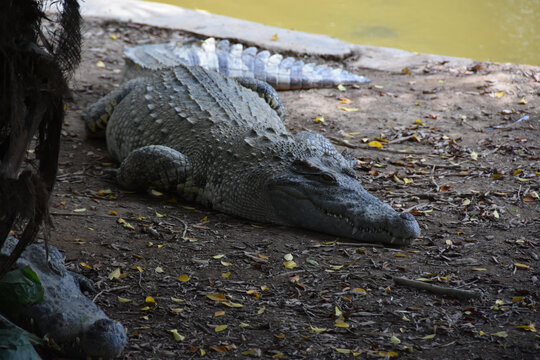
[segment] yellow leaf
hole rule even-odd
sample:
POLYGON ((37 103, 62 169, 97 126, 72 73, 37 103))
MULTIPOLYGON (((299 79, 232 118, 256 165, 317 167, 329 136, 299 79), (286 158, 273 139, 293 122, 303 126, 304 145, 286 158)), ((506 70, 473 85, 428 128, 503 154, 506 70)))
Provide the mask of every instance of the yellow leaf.
POLYGON ((432 280, 433 279, 425 278, 418 278, 414 280, 425 282, 431 282, 432 280))
POLYGON ((183 282, 188 282, 190 279, 189 275, 185 274, 181 275, 177 278, 178 281, 183 282))
POLYGON ((471 159, 475 161, 478 159, 478 154, 476 152, 472 151, 470 154, 471 159))
POLYGON ((260 287, 262 291, 268 291, 270 289, 268 285, 263 285, 260 287))
POLYGON ((139 266, 136 266, 132 268, 135 269, 139 271, 141 274, 143 272, 143 268, 139 266))
POLYGON ((99 191, 98 189, 97 195, 100 196, 104 196, 112 193, 111 189, 100 189, 99 191))
POLYGON ((504 91, 501 91, 494 93, 494 97, 498 98, 502 98, 504 96, 505 92, 504 91))
POLYGON ((283 333, 279 333, 281 334, 276 334, 275 337, 279 339, 283 339, 287 336, 283 333))
POLYGON ((105 63, 103 61, 99 60, 96 62, 96 66, 100 68, 105 68, 105 63))
POLYGON ((293 260, 293 255, 289 253, 284 255, 284 260, 289 261, 293 260))
POLYGON ((317 116, 315 120, 316 123, 324 123, 325 121, 324 117, 322 116, 317 116))
POLYGON ((184 311, 184 309, 182 308, 171 308, 170 310, 175 313, 180 313, 184 311))
POLYGON ((515 170, 512 174, 514 176, 518 175, 523 172, 523 169, 519 169, 515 170))
POLYGON ((166 245, 164 244, 159 244, 158 243, 157 248, 162 248, 166 245))
POLYGON ((401 342, 401 340, 395 336, 393 336, 390 338, 390 342, 395 345, 400 344, 401 342))
POLYGON ((353 352, 351 351, 353 350, 347 349, 336 348, 335 350, 339 353, 345 354, 349 354, 353 352))
POLYGON ((523 264, 519 263, 514 263, 514 267, 515 266, 520 269, 529 269, 532 268, 528 265, 523 264))
POLYGON ((181 207, 187 210, 195 210, 196 208, 189 206, 183 206, 181 207))
POLYGON ((228 279, 230 277, 231 273, 230 271, 228 272, 226 272, 221 274, 222 278, 228 279))
POLYGON ((471 200, 469 199, 465 199, 462 204, 462 206, 468 206, 471 202, 471 200))
POLYGON ((344 106, 338 106, 338 109, 348 112, 357 112, 361 109, 357 108, 352 108, 344 106))
POLYGON ((172 297, 170 298, 173 302, 178 303, 182 303, 185 301, 182 299, 172 297))
POLYGON ((352 104, 353 102, 353 101, 347 98, 344 98, 338 103, 343 104, 352 104))
POLYGON ((155 211, 155 215, 159 218, 162 218, 167 216, 166 214, 162 214, 157 212, 158 211, 155 211))
POLYGON ((236 303, 229 301, 224 301, 220 304, 222 304, 228 307, 235 308, 241 308, 245 305, 239 304, 241 303, 236 303))
POLYGON ((414 183, 413 182, 413 180, 408 178, 403 178, 403 182, 406 184, 414 183))
POLYGON ((140 319, 147 320, 149 320, 149 318, 146 314, 145 316, 140 316, 140 319))
POLYGON ((135 229, 131 224, 127 223, 124 219, 120 218, 118 218, 117 221, 117 223, 122 224, 123 227, 131 230, 135 230, 135 229))
POLYGON ((214 317, 224 316, 225 315, 225 311, 217 311, 214 313, 214 317))
POLYGON ((368 146, 373 147, 379 148, 383 148, 383 145, 378 141, 372 141, 368 143, 368 146))
POLYGON ((330 269, 333 270, 341 270, 339 269, 343 268, 344 265, 330 265, 330 269))
POLYGON ((153 196, 160 197, 164 195, 163 193, 154 189, 151 190, 151 195, 153 196))
POLYGON ((239 325, 241 327, 245 328, 246 327, 250 327, 250 325, 246 323, 241 322, 239 325))
POLYGON ((435 338, 436 334, 430 334, 432 335, 428 335, 422 338, 424 340, 432 339, 435 338))
POLYGON ((393 256, 397 257, 407 257, 407 255, 400 253, 398 253, 393 256))
POLYGON ((342 316, 342 312, 336 305, 335 307, 335 316, 338 317, 342 316))
POLYGON ((477 271, 487 271, 487 268, 475 268, 477 267, 473 268, 470 270, 477 271))
POLYGON ((232 266, 233 264, 229 262, 223 261, 222 259, 221 264, 224 266, 232 266))
POLYGON ((319 333, 323 332, 327 330, 327 328, 323 328, 313 327, 311 324, 310 326, 310 332, 315 333, 319 333))
POLYGON ((109 38, 112 40, 116 40, 117 39, 117 35, 113 34, 109 35, 109 38))
POLYGON ((185 338, 186 337, 178 333, 179 332, 175 329, 171 329, 173 330, 168 330, 169 332, 173 334, 174 339, 177 341, 183 341, 185 338))
POLYGON ((405 75, 409 75, 411 74, 410 70, 406 67, 404 67, 401 71, 401 73, 405 75))
POLYGON ((256 350, 252 348, 251 348, 247 350, 242 352, 241 354, 245 356, 248 356, 256 354, 256 350))
POLYGON ((159 266, 155 268, 155 272, 158 273, 162 273, 165 271, 160 267, 159 266))
POLYGON ((74 209, 73 212, 79 213, 87 211, 86 210, 86 208, 76 208, 78 209, 74 209))
POLYGON ((344 92, 347 90, 345 86, 342 84, 338 84, 337 87, 339 91, 344 92))
POLYGON ((123 303, 127 303, 132 301, 133 300, 129 299, 118 296, 117 298, 119 302, 123 303))
MULTIPOLYGON (((141 308, 141 311, 148 311, 153 309, 153 307, 148 306, 144 306, 146 307, 141 308)), ((148 320, 147 318, 146 320, 148 320)))
POLYGON ((283 357, 283 353, 279 352, 277 353, 273 355, 272 354, 272 358, 279 358, 283 357))
POLYGON ((277 41, 279 40, 277 32, 276 34, 272 35, 270 38, 271 41, 277 41))
POLYGON ((111 272, 108 276, 109 280, 118 279, 120 278, 121 273, 120 268, 117 268, 111 272))
POLYGON ((288 269, 292 269, 298 265, 295 262, 291 260, 292 261, 287 261, 283 262, 283 265, 288 269))
POLYGON ((528 103, 528 101, 524 98, 523 98, 518 102, 518 104, 523 105, 529 104, 528 103))
POLYGON ((353 291, 351 292, 361 294, 363 295, 367 295, 366 289, 365 291, 363 288, 355 288, 351 290, 353 291))
POLYGON ((213 259, 220 259, 224 257, 226 255, 224 254, 220 254, 212 256, 213 259))
POLYGON ((152 247, 154 245, 153 242, 149 241, 147 243, 147 247, 152 247))
POLYGON ((226 330, 228 327, 228 325, 220 325, 215 328, 214 329, 215 332, 220 332, 226 330))
MULTIPOLYGON (((89 265, 83 262, 78 263, 83 267, 88 269, 92 269, 92 266, 89 265)), ((111 278, 110 280, 112 280, 111 278)))
POLYGON ((383 89, 385 87, 381 85, 374 85, 375 88, 379 89, 383 89))
POLYGON ((157 304, 156 303, 153 297, 149 296, 148 295, 145 299, 145 303, 153 305, 157 304))
POLYGON ((493 333, 490 335, 495 336, 505 338, 509 335, 508 334, 506 331, 498 331, 500 332, 493 333))
POLYGON ((522 301, 523 300, 523 296, 516 296, 518 297, 513 297, 512 300, 513 303, 522 301))
POLYGON ((516 326, 516 328, 522 330, 526 331, 537 332, 536 328, 535 330, 535 325, 536 324, 532 323, 531 324, 523 326, 516 326))
POLYGON ((226 296, 220 293, 212 293, 214 294, 210 294, 206 295, 206 297, 212 300, 217 301, 226 301, 226 296))
POLYGON ((266 309, 266 307, 264 306, 260 308, 257 312, 258 315, 260 315, 264 313, 266 309))
POLYGON ((344 316, 341 316, 337 318, 334 325, 337 327, 346 328, 350 327, 349 326, 345 321, 344 316))

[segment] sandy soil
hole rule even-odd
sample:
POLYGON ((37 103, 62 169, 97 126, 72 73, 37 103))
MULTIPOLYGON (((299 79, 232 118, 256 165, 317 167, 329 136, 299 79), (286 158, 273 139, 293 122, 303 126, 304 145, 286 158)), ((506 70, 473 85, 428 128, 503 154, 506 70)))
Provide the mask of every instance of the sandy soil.
POLYGON ((68 103, 57 186, 52 200, 53 228, 51 242, 63 251, 72 268, 95 281, 98 293, 89 295, 113 318, 122 321, 130 339, 123 356, 127 359, 272 357, 294 359, 368 358, 453 359, 534 359, 539 353, 538 315, 539 289, 539 151, 540 68, 484 63, 469 69, 437 64, 408 69, 409 75, 358 69, 355 58, 346 59, 343 67, 371 78, 372 84, 355 88, 281 92, 287 115, 287 126, 294 132, 307 128, 327 136, 342 149, 354 149, 358 161, 357 174, 364 187, 393 206, 415 214, 424 234, 407 248, 389 248, 335 241, 334 237, 302 230, 259 224, 228 216, 169 195, 135 194, 121 190, 107 171, 113 165, 102 140, 87 139, 80 116, 82 110, 121 82, 122 47, 183 37, 182 33, 132 24, 89 23, 86 28, 83 62, 72 83, 73 97, 68 103), (394 284, 393 277, 419 278, 444 287, 480 291, 481 299, 460 300, 394 284), (290 270, 283 265, 285 254, 292 254, 297 266, 290 270), (120 278, 111 280, 108 275, 120 268, 120 278), (375 139, 384 146, 380 149, 367 145, 375 139), (176 342, 172 328, 185 338, 176 342))

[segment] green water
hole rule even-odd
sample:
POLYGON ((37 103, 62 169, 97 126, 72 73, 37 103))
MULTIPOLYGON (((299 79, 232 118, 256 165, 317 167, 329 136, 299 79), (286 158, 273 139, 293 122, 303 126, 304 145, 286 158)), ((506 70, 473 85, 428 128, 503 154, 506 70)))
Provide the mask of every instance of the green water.
POLYGON ((416 52, 449 55, 484 60, 540 65, 540 0, 335 0, 274 0, 270 1, 250 0, 225 1, 221 0, 159 0, 161 2, 257 22, 284 28, 330 35, 353 43, 398 48, 416 52))

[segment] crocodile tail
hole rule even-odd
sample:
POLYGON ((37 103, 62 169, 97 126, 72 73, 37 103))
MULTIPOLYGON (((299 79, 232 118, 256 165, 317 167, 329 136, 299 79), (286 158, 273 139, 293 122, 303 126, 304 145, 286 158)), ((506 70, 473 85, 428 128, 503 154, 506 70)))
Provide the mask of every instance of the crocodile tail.
POLYGON ((333 87, 339 84, 348 85, 370 82, 368 78, 351 73, 339 68, 334 68, 323 65, 317 65, 313 63, 306 63, 291 57, 284 58, 281 54, 272 54, 266 50, 260 51, 255 47, 244 48, 242 44, 232 44, 227 40, 216 41, 213 37, 203 41, 193 40, 182 43, 173 42, 166 44, 145 45, 125 49, 124 51, 129 63, 135 64, 139 68, 154 70, 161 67, 168 67, 182 63, 190 65, 198 65, 208 69, 217 71, 226 76, 235 77, 252 77, 266 82, 278 90, 286 90, 333 87))

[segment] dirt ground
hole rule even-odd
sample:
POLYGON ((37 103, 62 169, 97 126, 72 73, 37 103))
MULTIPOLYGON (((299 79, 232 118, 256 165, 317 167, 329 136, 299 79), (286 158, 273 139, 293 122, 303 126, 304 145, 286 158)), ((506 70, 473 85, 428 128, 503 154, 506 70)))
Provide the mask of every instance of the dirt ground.
POLYGON ((302 359, 365 358, 444 359, 536 359, 540 351, 538 304, 540 300, 539 222, 540 68, 482 62, 471 68, 455 68, 443 63, 407 69, 399 74, 357 68, 353 57, 342 63, 349 70, 372 78, 372 84, 348 88, 281 92, 287 115, 287 126, 294 132, 308 128, 329 137, 340 149, 353 149, 358 160, 357 175, 365 188, 394 207, 414 213, 422 229, 422 236, 406 248, 391 248, 356 243, 304 230, 261 224, 225 215, 165 194, 139 194, 122 191, 108 171, 113 165, 103 141, 86 138, 80 111, 121 83, 122 47, 183 37, 183 33, 133 24, 87 22, 82 66, 72 82, 73 96, 68 103, 57 185, 52 201, 53 226, 51 242, 63 251, 71 267, 96 282, 97 293, 90 294, 109 316, 124 323, 129 340, 122 357, 129 359, 198 358, 235 358, 252 357, 302 359), (406 277, 445 287, 480 291, 480 299, 461 300, 395 284, 394 277, 406 277), (284 267, 284 255, 291 254, 297 267, 284 267), (378 141, 383 148, 369 146, 370 141, 378 141))

